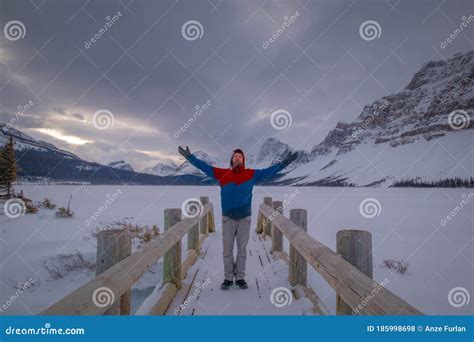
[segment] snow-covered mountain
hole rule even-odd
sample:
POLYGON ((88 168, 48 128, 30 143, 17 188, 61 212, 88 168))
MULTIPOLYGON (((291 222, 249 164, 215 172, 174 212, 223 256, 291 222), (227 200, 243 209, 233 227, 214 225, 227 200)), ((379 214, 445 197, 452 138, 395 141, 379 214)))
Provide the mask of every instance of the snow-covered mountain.
POLYGON ((176 169, 177 171, 178 166, 177 164, 171 161, 170 163, 160 162, 158 162, 155 166, 143 169, 142 172, 149 174, 163 176, 167 176, 176 174, 176 169))
POLYGON ((7 142, 11 135, 14 139, 15 143, 14 148, 17 151, 33 150, 41 152, 53 152, 63 154, 65 158, 79 159, 79 157, 72 153, 58 148, 54 145, 34 138, 6 124, 0 123, 0 146, 4 146, 7 142))
POLYGON ((338 123, 322 142, 313 147, 308 161, 285 175, 282 179, 300 185, 331 184, 352 184, 361 186, 379 184, 387 186, 403 179, 418 179, 426 181, 458 177, 466 179, 474 175, 474 129, 474 51, 462 54, 460 53, 447 60, 428 62, 415 74, 407 86, 401 91, 395 94, 383 97, 364 107, 358 118, 352 123, 338 123))
MULTIPOLYGON (((274 138, 267 138, 260 147, 258 152, 256 156, 252 154, 246 156, 246 163, 248 167, 256 168, 264 168, 282 160, 290 151, 296 151, 292 147, 274 138)), ((302 150, 298 150, 299 154, 297 159, 290 165, 290 170, 304 163, 309 161, 309 153, 302 150)))
MULTIPOLYGON (((171 176, 194 175, 203 176, 203 174, 186 160, 185 159, 182 163, 178 164, 172 162, 159 162, 154 166, 149 168, 145 168, 142 172, 149 174, 163 176, 171 176)), ((211 157, 208 153, 201 151, 192 151, 193 154, 200 159, 214 166, 218 166, 222 167, 220 161, 211 157)))
POLYGON ((128 163, 124 162, 126 161, 120 160, 122 161, 118 161, 112 162, 108 164, 106 164, 110 167, 118 169, 130 171, 134 171, 133 167, 128 163))

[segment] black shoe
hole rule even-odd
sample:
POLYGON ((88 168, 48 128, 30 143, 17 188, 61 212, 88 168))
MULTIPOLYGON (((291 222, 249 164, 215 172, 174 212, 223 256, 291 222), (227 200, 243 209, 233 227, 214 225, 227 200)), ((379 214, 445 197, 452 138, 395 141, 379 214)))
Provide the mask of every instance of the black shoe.
POLYGON ((221 285, 221 289, 224 290, 228 290, 233 284, 233 282, 234 281, 225 279, 223 283, 221 285))
POLYGON ((240 289, 247 289, 248 287, 248 286, 245 280, 243 279, 239 279, 241 280, 237 280, 236 279, 235 284, 239 286, 240 289))

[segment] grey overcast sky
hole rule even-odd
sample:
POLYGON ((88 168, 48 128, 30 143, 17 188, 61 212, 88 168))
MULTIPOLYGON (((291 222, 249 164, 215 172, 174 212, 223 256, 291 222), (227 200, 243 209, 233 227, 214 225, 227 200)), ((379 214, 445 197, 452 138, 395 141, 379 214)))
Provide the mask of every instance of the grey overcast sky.
POLYGON ((427 61, 449 58, 457 53, 473 50, 473 21, 446 46, 440 46, 474 11, 474 2, 469 0, 415 0, 403 1, 366 0, 360 1, 270 0, 181 0, 99 1, 77 0, 0 0, 0 122, 8 123, 32 136, 73 152, 85 159, 104 163, 124 159, 138 169, 169 158, 178 161, 177 145, 188 144, 192 150, 203 150, 222 160, 227 160, 232 148, 239 147, 250 153, 256 153, 262 139, 274 137, 299 149, 309 150, 324 138, 338 121, 352 121, 359 115, 364 105, 404 87, 416 71, 427 61), (275 111, 292 121, 283 129, 270 119, 275 111), (197 119, 179 133, 175 134, 193 115, 197 119), (195 115, 196 106, 201 106, 200 115, 195 115))

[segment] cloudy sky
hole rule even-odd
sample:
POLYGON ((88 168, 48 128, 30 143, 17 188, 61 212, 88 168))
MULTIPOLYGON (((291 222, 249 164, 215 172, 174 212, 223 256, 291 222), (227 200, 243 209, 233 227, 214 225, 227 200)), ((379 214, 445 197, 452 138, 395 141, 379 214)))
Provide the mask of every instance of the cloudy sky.
POLYGON ((338 121, 353 121, 364 106, 385 95, 399 91, 426 61, 450 58, 456 53, 473 50, 473 21, 451 42, 442 47, 442 43, 462 24, 464 18, 474 14, 474 6, 471 0, 370 1, 262 0, 180 0, 104 1, 0 0, 0 123, 14 123, 14 127, 37 138, 73 152, 85 159, 104 163, 124 159, 138 169, 153 165, 160 160, 180 160, 176 146, 188 144, 192 150, 203 150, 222 160, 227 160, 232 148, 239 147, 256 154, 263 138, 274 137, 296 148, 308 150, 323 139, 338 121))

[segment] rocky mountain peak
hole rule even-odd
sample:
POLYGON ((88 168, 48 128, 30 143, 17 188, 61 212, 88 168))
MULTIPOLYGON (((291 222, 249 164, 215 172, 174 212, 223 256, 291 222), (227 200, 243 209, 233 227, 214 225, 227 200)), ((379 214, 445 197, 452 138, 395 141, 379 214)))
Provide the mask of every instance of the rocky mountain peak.
POLYGON ((121 161, 117 161, 109 163, 107 166, 114 168, 119 169, 130 171, 134 171, 133 167, 128 163, 127 163, 123 160, 119 160, 121 161))

